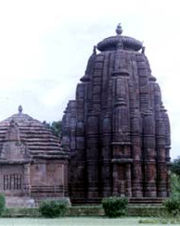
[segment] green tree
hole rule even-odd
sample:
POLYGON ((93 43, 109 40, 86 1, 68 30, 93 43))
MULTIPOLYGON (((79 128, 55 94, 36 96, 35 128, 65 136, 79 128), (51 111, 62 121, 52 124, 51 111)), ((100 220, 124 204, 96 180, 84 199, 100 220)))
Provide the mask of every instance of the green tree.
POLYGON ((178 158, 174 160, 171 164, 171 168, 170 168, 172 173, 173 173, 180 176, 180 157, 178 157, 178 158))
POLYGON ((51 129, 53 134, 58 137, 60 138, 61 136, 62 125, 62 121, 53 121, 52 123, 48 123, 45 121, 43 121, 43 123, 47 128, 51 129))
POLYGON ((174 173, 171 173, 170 177, 171 191, 171 197, 175 197, 179 199, 180 199, 180 176, 174 173))
POLYGON ((60 137, 61 136, 62 122, 60 121, 53 121, 50 125, 50 127, 52 131, 55 136, 60 137))
POLYGON ((173 160, 172 164, 171 162, 170 170, 171 172, 170 176, 171 192, 171 197, 175 197, 179 199, 180 199, 180 157, 176 158, 178 159, 173 160))

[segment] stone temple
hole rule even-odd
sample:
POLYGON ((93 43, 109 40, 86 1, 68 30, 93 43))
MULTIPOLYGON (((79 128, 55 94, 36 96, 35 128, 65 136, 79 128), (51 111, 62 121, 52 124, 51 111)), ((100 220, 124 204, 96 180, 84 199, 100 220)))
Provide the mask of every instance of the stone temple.
POLYGON ((148 60, 145 54, 145 48, 140 41, 133 38, 122 35, 122 29, 120 25, 116 28, 116 36, 109 37, 98 43, 89 59, 85 73, 77 87, 75 100, 69 101, 63 117, 62 145, 65 151, 69 152, 71 157, 69 167, 69 195, 73 203, 90 203, 97 202, 103 197, 115 195, 129 197, 130 201, 139 202, 145 200, 155 202, 169 196, 169 180, 168 173, 170 142, 170 129, 168 116, 162 102, 160 87, 156 81, 156 78, 152 75, 148 60))
POLYGON ((67 197, 67 187, 68 183, 67 179, 68 163, 68 155, 61 149, 59 139, 53 135, 51 130, 45 125, 37 120, 34 119, 28 115, 22 113, 22 108, 20 105, 18 113, 13 115, 0 123, 0 192, 5 194, 7 206, 34 206, 34 204, 45 198, 52 198, 67 197))

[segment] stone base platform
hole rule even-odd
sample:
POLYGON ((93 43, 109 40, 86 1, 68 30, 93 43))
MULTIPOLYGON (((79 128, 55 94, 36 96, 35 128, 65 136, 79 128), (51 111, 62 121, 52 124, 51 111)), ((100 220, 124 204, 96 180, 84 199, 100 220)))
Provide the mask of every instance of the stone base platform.
POLYGON ((69 197, 36 197, 35 199, 34 197, 36 206, 37 208, 39 204, 44 200, 52 200, 59 201, 63 201, 67 202, 68 206, 70 207, 71 206, 71 202, 69 197))
POLYGON ((156 197, 150 197, 136 198, 132 197, 134 198, 130 198, 129 201, 130 204, 161 204, 165 199, 166 198, 156 197))
POLYGON ((9 208, 15 208, 13 207, 20 208, 31 208, 38 207, 41 201, 42 202, 44 200, 62 200, 67 201, 69 207, 70 205, 71 207, 71 203, 69 198, 67 197, 55 197, 39 198, 25 197, 21 196, 23 197, 17 196, 8 196, 4 197, 6 198, 6 207, 9 208))
POLYGON ((34 208, 35 206, 35 201, 34 199, 30 197, 26 197, 12 196, 8 196, 4 197, 6 198, 6 207, 9 208, 14 208, 12 207, 21 208, 34 208))
MULTIPOLYGON (((138 204, 136 205, 143 204, 151 204, 155 205, 162 204, 163 200, 167 199, 166 198, 156 197, 144 197, 140 198, 132 197, 133 198, 129 198, 129 204, 138 204)), ((101 198, 98 198, 94 199, 87 200, 83 199, 74 199, 74 200, 72 199, 71 201, 73 205, 84 205, 88 204, 86 205, 100 204, 102 199, 101 198)))

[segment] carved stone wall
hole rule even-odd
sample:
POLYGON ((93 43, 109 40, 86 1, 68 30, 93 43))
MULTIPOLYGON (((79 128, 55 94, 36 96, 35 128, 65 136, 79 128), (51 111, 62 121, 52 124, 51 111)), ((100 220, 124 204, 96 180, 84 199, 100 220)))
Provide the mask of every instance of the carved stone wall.
POLYGON ((5 195, 16 196, 20 196, 24 195, 24 174, 23 165, 17 165, 1 164, 0 167, 0 192, 4 193, 5 195))
POLYGON ((22 198, 16 202, 23 203, 24 198, 29 198, 30 202, 34 199, 38 201, 44 198, 53 198, 68 197, 68 154, 63 151, 60 146, 60 142, 58 138, 52 134, 52 131, 44 124, 32 118, 28 115, 22 113, 22 107, 19 107, 19 113, 13 115, 0 123, 0 192, 4 192, 8 201, 8 206, 17 206, 11 202, 10 197, 22 198))
POLYGON ((167 113, 162 104, 161 93, 159 86, 155 79, 152 75, 148 60, 145 54, 145 49, 140 42, 133 38, 121 35, 122 31, 120 25, 117 29, 117 35, 112 37, 107 38, 96 46, 100 53, 96 53, 95 47, 92 55, 89 59, 85 74, 81 79, 81 83, 77 84, 76 95, 76 99, 68 103, 67 108, 63 117, 63 131, 62 144, 64 149, 70 152, 71 157, 70 168, 69 186, 71 199, 75 202, 97 202, 100 198, 112 195, 125 196, 138 198, 149 197, 153 198, 162 197, 167 197, 169 193, 168 168, 170 143, 170 127, 167 113))
POLYGON ((37 161, 31 165, 30 170, 30 175, 31 195, 34 197, 62 197, 67 196, 67 183, 64 178, 68 176, 65 171, 67 166, 63 162, 55 160, 46 160, 44 161, 40 160, 42 161, 37 161))

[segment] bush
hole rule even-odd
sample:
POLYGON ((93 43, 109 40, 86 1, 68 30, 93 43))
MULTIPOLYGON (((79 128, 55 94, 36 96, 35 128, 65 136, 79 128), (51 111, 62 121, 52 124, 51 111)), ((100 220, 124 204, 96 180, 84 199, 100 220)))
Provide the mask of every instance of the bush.
POLYGON ((47 217, 53 218, 55 217, 64 216, 67 210, 67 202, 63 200, 64 201, 60 200, 48 200, 41 202, 41 203, 39 207, 39 210, 42 216, 47 217))
POLYGON ((4 194, 0 194, 0 217, 5 209, 5 198, 4 194))
POLYGON ((168 199, 163 202, 163 204, 165 208, 165 209, 168 213, 173 215, 175 216, 179 214, 180 212, 180 199, 177 197, 172 197, 168 199))
POLYGON ((180 199, 180 176, 176 174, 172 173, 170 175, 171 189, 171 197, 175 197, 179 199, 180 199))
POLYGON ((106 216, 111 217, 117 217, 125 215, 127 211, 128 199, 125 197, 107 197, 109 198, 104 198, 102 201, 102 203, 105 213, 106 216))

